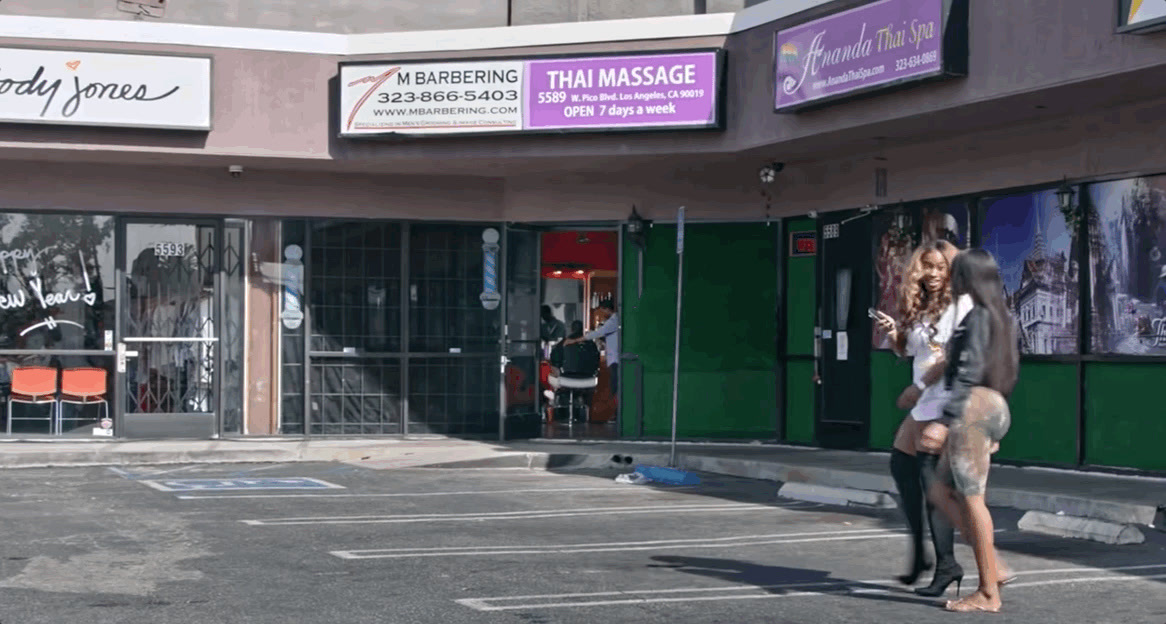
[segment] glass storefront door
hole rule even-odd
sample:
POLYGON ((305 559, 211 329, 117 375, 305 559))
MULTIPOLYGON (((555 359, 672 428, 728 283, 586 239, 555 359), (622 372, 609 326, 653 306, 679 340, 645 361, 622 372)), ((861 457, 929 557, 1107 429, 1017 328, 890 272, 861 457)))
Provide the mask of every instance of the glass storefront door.
POLYGON ((506 359, 503 369, 503 383, 505 402, 503 432, 506 439, 532 438, 541 435, 545 399, 540 382, 540 363, 544 358, 541 349, 540 321, 541 285, 540 265, 542 229, 508 224, 504 232, 502 249, 505 265, 502 283, 505 302, 503 308, 506 318, 504 338, 506 359))
POLYGON ((221 293, 224 228, 221 221, 151 222, 124 220, 122 228, 119 274, 120 329, 117 350, 119 389, 120 432, 123 437, 208 438, 219 434, 218 415, 222 413, 219 388, 223 361, 220 339, 223 302, 221 293))

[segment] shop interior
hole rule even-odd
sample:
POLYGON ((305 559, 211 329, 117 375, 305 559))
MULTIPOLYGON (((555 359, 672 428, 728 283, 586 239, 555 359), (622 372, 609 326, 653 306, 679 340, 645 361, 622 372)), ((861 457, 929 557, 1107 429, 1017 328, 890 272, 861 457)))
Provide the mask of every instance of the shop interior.
POLYGON ((599 305, 606 299, 618 305, 618 233, 614 231, 553 231, 543 233, 541 243, 541 269, 542 285, 539 378, 539 410, 542 417, 544 438, 616 438, 617 405, 606 357, 607 341, 597 340, 565 345, 563 339, 578 335, 578 329, 588 333, 600 326, 604 317, 599 305))

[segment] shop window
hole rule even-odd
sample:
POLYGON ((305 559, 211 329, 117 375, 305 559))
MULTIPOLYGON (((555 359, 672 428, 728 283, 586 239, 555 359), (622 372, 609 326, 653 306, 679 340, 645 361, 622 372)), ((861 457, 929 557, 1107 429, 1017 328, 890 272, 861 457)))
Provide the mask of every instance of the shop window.
MULTIPOLYGON (((969 242, 969 209, 964 201, 953 201, 922 204, 910 207, 901 207, 878 213, 874 218, 874 249, 876 308, 895 317, 900 315, 899 304, 903 278, 908 270, 912 257, 918 246, 930 244, 938 240, 945 240, 961 248, 967 247, 969 242)), ((873 349, 888 349, 892 347, 886 336, 875 327, 873 331, 873 349)))
MULTIPOLYGON (((875 296, 877 309, 892 316, 899 317, 900 292, 904 275, 908 268, 915 246, 913 211, 900 208, 874 216, 874 234, 875 296)), ((887 337, 876 326, 873 330, 873 349, 890 349, 892 345, 887 337)))
POLYGON ((1166 355, 1166 259, 1163 255, 1166 245, 1166 176, 1154 176, 1089 185, 1086 204, 1080 208, 1087 217, 1091 232, 1089 251, 1090 256, 1092 323, 1092 350, 1098 353, 1141 355, 1166 355))
POLYGON ((938 240, 945 240, 961 248, 968 247, 969 223, 969 212, 966 202, 958 201, 924 205, 921 210, 921 245, 938 240))
POLYGON ((378 222, 322 222, 312 223, 312 245, 310 256, 312 328, 311 350, 322 352, 340 352, 349 349, 365 353, 399 352, 401 348, 401 274, 400 224, 378 222))
POLYGON ((115 314, 114 299, 114 219, 109 216, 1 213, 0 218, 0 391, 3 395, 5 426, 0 433, 90 433, 99 421, 109 417, 109 404, 79 407, 67 402, 53 418, 63 371, 77 369, 100 369, 98 376, 106 385, 105 399, 111 400, 113 358, 108 355, 112 345, 115 314), (33 370, 54 386, 43 402, 12 402, 13 378, 30 379, 26 371, 33 370))
POLYGON ((993 254, 1000 266, 1008 305, 1020 319, 1024 320, 1021 333, 1022 354, 1072 354, 1078 352, 1076 318, 1071 312, 1077 305, 1079 285, 1074 267, 1077 244, 1077 227, 1069 225, 1073 214, 1063 215, 1054 190, 1032 193, 986 198, 981 203, 981 246, 993 254))
MULTIPOLYGON (((501 331, 499 312, 484 310, 480 298, 483 275, 482 231, 486 225, 415 224, 411 228, 409 286, 410 351, 436 353, 495 353, 501 331)), ((530 327, 532 337, 538 328, 530 327)))

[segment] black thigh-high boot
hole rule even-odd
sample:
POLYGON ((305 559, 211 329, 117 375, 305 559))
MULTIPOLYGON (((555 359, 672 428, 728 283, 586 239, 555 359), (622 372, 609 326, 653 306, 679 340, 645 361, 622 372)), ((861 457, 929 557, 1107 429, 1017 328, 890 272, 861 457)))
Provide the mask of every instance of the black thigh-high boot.
POLYGON ((890 469, 902 501, 902 510, 906 518, 911 535, 912 553, 911 571, 907 574, 898 577, 899 581, 908 585, 914 584, 923 571, 930 568, 930 564, 926 562, 924 554, 923 535, 924 498, 920 474, 920 465, 917 459, 897 449, 893 449, 891 454, 890 469))
MULTIPOLYGON (((958 593, 958 583, 963 577, 962 567, 957 563, 954 553, 954 529, 951 523, 938 508, 925 498, 932 540, 936 558, 935 574, 930 585, 914 590, 919 595, 933 597, 942 595, 952 582, 957 582, 957 595, 958 593)), ((934 454, 919 452, 917 456, 924 493, 929 491, 938 478, 938 468, 939 456, 934 454)))

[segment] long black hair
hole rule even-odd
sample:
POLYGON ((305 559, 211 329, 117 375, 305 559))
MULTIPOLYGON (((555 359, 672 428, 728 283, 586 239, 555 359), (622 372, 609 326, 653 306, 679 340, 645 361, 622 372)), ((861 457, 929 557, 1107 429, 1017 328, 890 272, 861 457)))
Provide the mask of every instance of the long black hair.
POLYGON ((985 364, 983 385, 999 392, 1006 397, 1010 395, 1017 381, 1019 365, 1019 353, 1017 342, 1016 323, 1005 302, 1003 285, 998 266, 992 255, 984 249, 971 249, 960 253, 953 262, 951 284, 954 296, 969 294, 976 306, 982 307, 988 312, 990 320, 990 343, 985 364))

